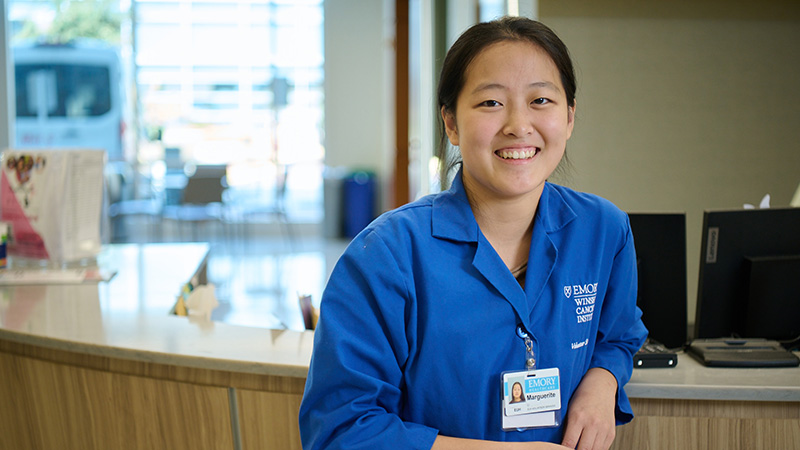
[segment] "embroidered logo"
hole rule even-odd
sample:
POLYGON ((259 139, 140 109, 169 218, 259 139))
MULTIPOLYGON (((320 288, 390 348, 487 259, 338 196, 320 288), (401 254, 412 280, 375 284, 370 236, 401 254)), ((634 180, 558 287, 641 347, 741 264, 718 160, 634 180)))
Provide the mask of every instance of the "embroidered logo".
POLYGON ((577 323, 586 323, 591 321, 593 317, 594 308, 597 296, 597 291, 598 283, 590 283, 586 284, 564 285, 564 296, 568 299, 572 298, 575 302, 576 306, 575 310, 577 323))

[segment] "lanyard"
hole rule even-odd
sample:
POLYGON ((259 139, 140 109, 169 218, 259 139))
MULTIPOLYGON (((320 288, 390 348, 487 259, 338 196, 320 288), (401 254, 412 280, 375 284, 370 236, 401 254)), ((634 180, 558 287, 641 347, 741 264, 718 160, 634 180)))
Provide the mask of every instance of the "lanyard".
POLYGON ((525 347, 526 352, 525 359, 525 365, 526 369, 530 372, 535 370, 536 360, 535 355, 533 349, 533 343, 528 332, 527 332, 522 324, 518 324, 516 330, 516 334, 523 340, 525 347))

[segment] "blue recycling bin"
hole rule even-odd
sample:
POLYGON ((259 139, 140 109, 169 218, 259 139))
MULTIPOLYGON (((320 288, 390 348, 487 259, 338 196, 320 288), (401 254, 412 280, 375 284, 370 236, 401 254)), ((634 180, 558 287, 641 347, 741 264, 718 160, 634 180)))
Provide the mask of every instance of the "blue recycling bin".
POLYGON ((375 218, 376 188, 375 174, 367 171, 356 171, 346 177, 343 184, 343 221, 344 235, 349 238, 353 238, 371 222, 375 218))

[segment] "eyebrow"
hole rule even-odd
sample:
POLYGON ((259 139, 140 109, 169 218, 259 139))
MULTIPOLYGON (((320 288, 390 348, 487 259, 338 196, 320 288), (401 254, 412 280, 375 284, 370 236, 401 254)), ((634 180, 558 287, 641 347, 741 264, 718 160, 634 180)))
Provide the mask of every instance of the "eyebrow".
MULTIPOLYGON (((499 83, 485 83, 477 86, 471 93, 474 94, 479 93, 484 91, 496 89, 505 90, 506 88, 505 86, 499 83)), ((561 89, 555 84, 551 82, 547 81, 541 81, 537 82, 533 82, 528 85, 529 88, 544 88, 556 91, 557 92, 561 92, 561 89)))

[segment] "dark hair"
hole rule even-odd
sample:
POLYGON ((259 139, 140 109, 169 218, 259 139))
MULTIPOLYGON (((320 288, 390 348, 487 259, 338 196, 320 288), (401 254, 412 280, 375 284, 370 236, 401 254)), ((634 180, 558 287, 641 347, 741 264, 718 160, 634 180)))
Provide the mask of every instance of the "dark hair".
MULTIPOLYGON (((455 42, 445 56, 440 75, 437 93, 438 113, 444 107, 445 111, 455 112, 457 99, 464 85, 466 72, 469 66, 479 53, 492 44, 505 41, 517 41, 530 42, 545 51, 553 61, 560 75, 568 106, 575 106, 576 79, 572 62, 567 47, 550 28, 539 22, 523 17, 505 17, 493 21, 476 24, 465 31, 455 42)), ((450 170, 458 163, 457 159, 449 158, 447 153, 448 141, 441 114, 438 114, 441 134, 437 155, 440 161, 440 176, 443 188, 450 170)))

